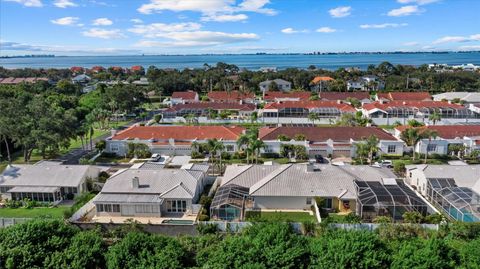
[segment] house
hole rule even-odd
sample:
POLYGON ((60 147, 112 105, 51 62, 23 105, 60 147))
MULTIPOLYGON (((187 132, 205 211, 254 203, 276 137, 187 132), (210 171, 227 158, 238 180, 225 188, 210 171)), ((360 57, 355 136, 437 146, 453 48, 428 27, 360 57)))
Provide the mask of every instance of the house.
MULTIPOLYGON (((377 168, 359 165, 353 166, 348 165, 342 166, 310 164, 286 164, 284 165, 231 165, 227 167, 224 175, 210 207, 212 219, 225 220, 243 220, 247 211, 280 211, 284 210, 293 211, 311 211, 316 204, 314 199, 319 198, 323 200, 323 209, 328 211, 345 213, 354 212, 367 219, 372 218, 372 215, 391 215, 395 219, 401 219, 402 211, 416 210, 412 207, 404 206, 404 209, 397 205, 398 211, 395 215, 394 202, 389 196, 389 201, 385 201, 385 205, 378 203, 369 208, 361 204, 367 204, 362 194, 366 191, 361 188, 357 191, 356 182, 376 183, 381 186, 376 189, 383 191, 383 195, 388 195, 395 192, 400 195, 394 198, 409 203, 416 202, 420 199, 400 181, 396 181, 396 176, 389 170, 385 168, 377 168), (384 185, 384 181, 390 184, 388 188, 384 185), (389 204, 393 204, 390 208, 386 208, 389 204)), ((423 212, 427 207, 423 202, 423 208, 418 206, 418 210, 423 212)), ((376 198, 374 193, 370 198, 376 198)))
POLYGON ((177 104, 167 109, 162 111, 163 118, 167 118, 184 117, 188 115, 193 115, 196 117, 210 117, 211 112, 215 112, 218 116, 222 111, 227 111, 234 117, 246 117, 252 114, 256 109, 255 105, 251 104, 227 103, 205 102, 197 102, 195 103, 177 104))
POLYGON ((172 105, 181 104, 185 104, 190 103, 199 102, 199 96, 197 92, 191 91, 188 91, 184 92, 174 92, 172 93, 171 102, 172 105))
POLYGON ((377 93, 376 98, 377 101, 381 100, 386 102, 391 101, 432 101, 432 96, 427 92, 390 92, 386 93, 377 93))
POLYGON ((246 103, 253 104, 255 101, 255 94, 251 92, 247 93, 245 93, 238 91, 212 91, 208 93, 207 94, 210 102, 216 102, 235 103, 239 103, 241 104, 246 103))
POLYGON ((143 66, 137 65, 130 67, 130 72, 134 73, 135 74, 144 75, 145 73, 145 68, 144 70, 143 66))
POLYGON ((480 93, 478 92, 444 92, 446 93, 442 93, 434 95, 433 98, 436 101, 446 101, 453 102, 458 100, 460 102, 467 104, 473 104, 480 103, 480 93))
POLYGON ((86 84, 90 82, 91 81, 91 77, 85 74, 81 74, 72 78, 72 83, 77 84, 86 84))
POLYGON ((266 102, 275 102, 296 101, 308 101, 312 95, 311 96, 311 92, 303 91, 283 92, 271 91, 267 91, 262 99, 266 102))
POLYGON ((390 134, 379 128, 373 127, 297 127, 284 126, 280 127, 264 127, 259 129, 259 137, 265 144, 264 152, 273 153, 280 153, 282 144, 300 145, 304 146, 309 156, 321 155, 325 157, 330 156, 333 158, 342 157, 356 157, 356 144, 361 143, 367 138, 373 135, 379 139, 378 147, 380 151, 376 154, 383 155, 393 155, 402 156, 404 143, 390 134), (299 135, 305 136, 305 140, 296 141, 295 138, 299 135), (290 138, 290 141, 280 141, 279 136, 290 138))
POLYGON ((318 92, 327 91, 331 82, 335 80, 334 79, 328 76, 315 76, 310 83, 311 90, 315 92, 318 92))
POLYGON ((115 133, 106 140, 106 152, 113 153, 123 157, 128 151, 128 143, 142 143, 147 145, 150 149, 152 153, 157 153, 165 155, 190 155, 192 150, 192 143, 205 143, 209 139, 216 139, 220 141, 224 144, 226 152, 232 153, 237 150, 237 146, 236 142, 239 137, 246 130, 242 127, 232 126, 136 126, 136 125, 122 131, 115 133))
POLYGON ((118 171, 107 180, 100 193, 94 198, 93 203, 95 206, 95 214, 94 221, 113 220, 117 217, 140 218, 181 217, 191 215, 195 218, 201 206, 196 204, 199 199, 205 185, 206 171, 203 167, 208 169, 208 165, 199 164, 195 164, 195 170, 189 168, 185 169, 167 169, 145 163, 140 163, 129 168, 118 171))
POLYGON ((337 101, 287 101, 281 102, 267 104, 263 109, 261 109, 259 114, 266 118, 280 118, 284 117, 289 118, 307 118, 310 113, 315 113, 321 118, 335 118, 340 116, 345 113, 354 113, 357 111, 351 105, 347 104, 337 101))
POLYGON ((367 92, 320 92, 319 96, 321 100, 330 101, 346 101, 351 98, 359 100, 362 104, 371 103, 372 101, 370 98, 370 94, 367 92))
POLYGON ((63 200, 71 200, 76 196, 83 192, 87 191, 87 186, 86 182, 88 178, 97 178, 101 168, 87 165, 63 165, 58 162, 42 161, 32 165, 22 164, 9 165, 0 176, 0 193, 4 199, 19 200, 28 199, 43 202, 50 202, 57 203, 63 200))
POLYGON ((355 80, 351 80, 347 81, 347 91, 373 91, 382 90, 385 88, 385 84, 383 81, 379 80, 377 76, 370 75, 368 76, 364 76, 360 78, 355 80))
POLYGON ((73 75, 83 74, 85 71, 86 70, 82 67, 77 66, 73 66, 70 68, 70 72, 71 71, 73 75))
POLYGON ((435 112, 439 114, 442 120, 447 119, 460 119, 477 118, 479 115, 465 107, 460 105, 445 102, 429 101, 391 101, 389 102, 378 101, 368 104, 364 104, 362 107, 362 112, 365 116, 373 119, 382 118, 390 119, 390 125, 396 120, 409 119, 418 119, 422 121, 429 121, 429 116, 435 112))
POLYGON ((266 73, 276 73, 278 69, 276 68, 278 67, 262 67, 258 70, 261 72, 266 73))
POLYGON ((480 222, 480 199, 480 165, 408 165, 406 168, 406 181, 414 187, 434 205, 438 209, 451 218, 458 221, 473 222, 480 222))
POLYGON ((275 79, 273 80, 267 80, 260 83, 259 82, 259 87, 263 94, 264 94, 268 91, 269 91, 273 90, 270 88, 275 87, 275 90, 286 92, 284 91, 288 91, 287 92, 291 90, 291 82, 281 79, 275 79))
POLYGON ((90 69, 92 73, 97 73, 104 72, 105 70, 105 68, 101 66, 94 66, 90 69))
POLYGON ((149 84, 149 82, 147 78, 146 77, 142 77, 138 80, 136 80, 132 82, 133 85, 144 86, 148 86, 149 84))
MULTIPOLYGON (((480 150, 480 125, 430 125, 428 126, 418 127, 420 131, 428 130, 436 132, 436 136, 431 139, 421 139, 414 147, 414 151, 418 153, 424 154, 428 152, 428 154, 436 154, 445 155, 449 153, 449 145, 458 145, 463 146, 464 150, 460 153, 469 153, 474 150, 480 150)), ((399 126, 395 128, 395 136, 400 138, 402 132, 411 127, 407 126, 399 126)))

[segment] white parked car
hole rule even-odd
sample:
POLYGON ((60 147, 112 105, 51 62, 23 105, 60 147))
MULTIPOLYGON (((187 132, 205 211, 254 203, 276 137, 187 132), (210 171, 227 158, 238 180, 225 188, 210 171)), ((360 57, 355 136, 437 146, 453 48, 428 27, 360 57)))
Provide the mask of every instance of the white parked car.
POLYGON ((383 160, 379 162, 374 162, 376 163, 372 166, 378 167, 382 167, 393 168, 393 162, 390 160, 383 160))

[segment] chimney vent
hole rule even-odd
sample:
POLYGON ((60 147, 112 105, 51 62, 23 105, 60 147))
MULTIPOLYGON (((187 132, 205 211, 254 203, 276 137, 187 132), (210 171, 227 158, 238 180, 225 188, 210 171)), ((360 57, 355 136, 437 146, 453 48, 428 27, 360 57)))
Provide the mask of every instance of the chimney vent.
POLYGON ((134 189, 138 189, 139 187, 139 178, 135 176, 134 178, 133 176, 132 182, 132 186, 134 189))

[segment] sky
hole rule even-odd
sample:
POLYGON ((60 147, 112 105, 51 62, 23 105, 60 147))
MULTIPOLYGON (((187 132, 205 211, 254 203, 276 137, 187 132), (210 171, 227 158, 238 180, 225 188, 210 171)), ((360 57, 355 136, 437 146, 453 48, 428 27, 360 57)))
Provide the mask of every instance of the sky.
POLYGON ((50 54, 61 55, 113 55, 170 54, 245 53, 306 53, 313 52, 408 51, 480 50, 480 0, 0 0, 0 55, 50 54))

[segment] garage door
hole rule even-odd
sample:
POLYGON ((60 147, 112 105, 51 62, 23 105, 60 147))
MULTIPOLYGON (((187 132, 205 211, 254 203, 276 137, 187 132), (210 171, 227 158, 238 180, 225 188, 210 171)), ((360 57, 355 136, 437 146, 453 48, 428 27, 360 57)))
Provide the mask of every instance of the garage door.
POLYGON ((314 157, 316 155, 320 155, 324 157, 328 157, 328 154, 326 150, 319 150, 311 149, 313 150, 309 150, 309 157, 314 157))
POLYGON ((334 149, 332 158, 347 157, 351 157, 351 151, 349 150, 335 150, 334 149))

